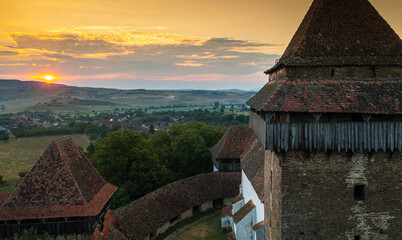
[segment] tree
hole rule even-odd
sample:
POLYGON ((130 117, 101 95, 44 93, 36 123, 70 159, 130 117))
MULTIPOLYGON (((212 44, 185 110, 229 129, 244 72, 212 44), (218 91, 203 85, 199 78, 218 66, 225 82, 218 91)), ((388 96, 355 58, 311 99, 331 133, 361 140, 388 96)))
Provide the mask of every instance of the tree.
POLYGON ((211 170, 211 155, 208 149, 212 146, 220 139, 224 132, 223 127, 217 127, 211 126, 198 122, 188 122, 190 123, 172 125, 169 131, 157 131, 147 139, 142 134, 125 130, 109 133, 107 137, 89 146, 86 153, 97 170, 107 181, 120 187, 114 196, 113 204, 113 208, 121 206, 130 202, 156 189, 173 181, 188 177, 211 170))
POLYGON ((3 180, 3 176, 1 174, 0 176, 0 187, 4 186, 6 183, 7 182, 3 180))
POLYGON ((18 173, 18 174, 20 178, 24 178, 28 172, 29 171, 22 171, 18 173))
POLYGON ((20 235, 19 235, 16 233, 13 239, 16 240, 49 240, 53 239, 48 233, 44 232, 43 234, 39 234, 37 230, 33 228, 28 229, 30 230, 24 230, 24 232, 20 235))
POLYGON ((176 173, 179 178, 183 178, 201 173, 210 171, 211 167, 211 155, 206 144, 204 139, 202 138, 197 130, 191 129, 185 129, 179 136, 174 139, 171 146, 173 151, 175 155, 175 168, 177 169, 176 173))
POLYGON ((116 196, 127 200, 132 201, 172 181, 172 173, 164 166, 155 153, 149 141, 143 138, 141 134, 125 130, 116 132, 109 133, 108 136, 101 141, 97 151, 91 156, 90 160, 100 173, 107 181, 120 187, 123 187, 116 196))
POLYGON ((9 140, 9 134, 5 131, 0 131, 0 141, 5 141, 9 140))
POLYGON ((90 143, 86 149, 86 151, 84 152, 88 159, 89 157, 89 160, 94 153, 95 153, 96 149, 96 148, 93 142, 90 142, 90 143))
POLYGON ((191 122, 184 124, 173 124, 168 132, 157 131, 150 139, 152 145, 161 160, 166 163, 171 172, 174 174, 175 180, 177 180, 201 173, 210 171, 211 167, 211 156, 209 150, 209 148, 216 144, 223 134, 224 130, 222 127, 209 126, 199 122, 191 122))
POLYGON ((148 133, 152 135, 153 133, 154 135, 155 129, 155 128, 153 124, 151 124, 149 128, 149 132, 148 133))
POLYGON ((217 110, 219 107, 219 102, 217 101, 215 102, 214 103, 213 110, 217 110))

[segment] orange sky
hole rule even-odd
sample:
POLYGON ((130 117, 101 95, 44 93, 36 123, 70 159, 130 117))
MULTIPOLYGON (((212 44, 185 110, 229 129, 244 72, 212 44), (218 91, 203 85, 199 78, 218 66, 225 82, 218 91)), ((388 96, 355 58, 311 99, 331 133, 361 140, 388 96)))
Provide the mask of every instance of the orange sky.
MULTIPOLYGON (((46 73, 56 73, 63 76, 58 81, 72 85, 129 88, 259 88, 266 80, 262 72, 271 65, 282 52, 296 30, 312 1, 308 0, 230 0, 205 0, 201 1, 179 0, 85 0, 0 0, 0 78, 17 78, 28 80, 33 76, 46 73)), ((371 2, 400 36, 402 32, 402 0, 371 0, 371 2)))

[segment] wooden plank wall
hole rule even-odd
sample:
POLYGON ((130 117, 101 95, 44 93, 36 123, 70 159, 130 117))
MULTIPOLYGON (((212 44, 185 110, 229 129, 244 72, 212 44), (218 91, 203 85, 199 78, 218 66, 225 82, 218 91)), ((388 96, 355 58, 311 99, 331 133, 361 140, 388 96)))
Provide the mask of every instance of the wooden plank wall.
POLYGON ((250 112, 250 115, 249 126, 253 131, 263 145, 265 145, 266 141, 266 122, 257 114, 253 112, 250 112))
POLYGON ((343 150, 347 151, 349 150, 353 151, 358 150, 362 151, 366 150, 369 151, 388 150, 392 151, 397 150, 402 151, 402 122, 373 122, 369 123, 361 122, 351 122, 349 123, 267 123, 266 149, 273 151, 304 150, 335 150, 339 151, 343 150))

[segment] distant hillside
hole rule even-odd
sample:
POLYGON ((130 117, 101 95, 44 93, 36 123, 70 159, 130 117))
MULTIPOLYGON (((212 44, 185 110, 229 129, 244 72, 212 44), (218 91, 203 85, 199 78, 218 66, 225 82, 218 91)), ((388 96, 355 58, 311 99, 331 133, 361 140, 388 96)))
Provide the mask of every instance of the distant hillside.
POLYGON ((2 112, 1 104, 5 106, 5 113, 27 110, 35 111, 54 110, 75 110, 96 109, 94 110, 109 109, 115 107, 144 107, 157 106, 180 105, 190 106, 191 105, 209 105, 217 101, 224 104, 243 104, 256 93, 236 90, 209 91, 207 90, 146 90, 142 89, 134 90, 126 90, 99 88, 75 87, 58 84, 49 84, 33 81, 5 80, 0 80, 0 115, 2 112))

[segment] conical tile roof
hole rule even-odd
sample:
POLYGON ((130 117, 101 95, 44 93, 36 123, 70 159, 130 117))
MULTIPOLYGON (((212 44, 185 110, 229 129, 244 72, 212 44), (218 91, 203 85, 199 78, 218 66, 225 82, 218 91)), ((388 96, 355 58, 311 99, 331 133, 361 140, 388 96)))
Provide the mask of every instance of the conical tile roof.
POLYGON ((74 143, 71 138, 65 137, 54 141, 50 144, 43 154, 5 202, 0 207, 0 220, 11 220, 41 218, 69 217, 86 216, 96 216, 109 200, 117 188, 104 180, 81 151, 74 143))
POLYGON ((355 65, 402 65, 402 42, 400 38, 370 3, 368 0, 314 0, 310 8, 298 29, 284 53, 276 65, 265 73, 270 73, 284 66, 332 66, 355 65))

